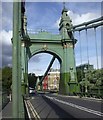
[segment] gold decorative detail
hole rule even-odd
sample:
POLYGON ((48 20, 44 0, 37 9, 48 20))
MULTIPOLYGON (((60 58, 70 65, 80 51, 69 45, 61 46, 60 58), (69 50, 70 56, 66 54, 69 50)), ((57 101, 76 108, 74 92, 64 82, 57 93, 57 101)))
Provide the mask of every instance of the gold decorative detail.
POLYGON ((24 47, 25 45, 24 41, 22 44, 21 42, 21 46, 24 47))
POLYGON ((63 48, 67 48, 67 44, 63 44, 63 48))
POLYGON ((70 47, 73 47, 73 45, 70 45, 70 47))
POLYGON ((46 44, 44 44, 43 47, 44 50, 47 50, 48 49, 46 44))
POLYGON ((70 43, 69 42, 68 47, 72 47, 71 48, 74 46, 70 43))

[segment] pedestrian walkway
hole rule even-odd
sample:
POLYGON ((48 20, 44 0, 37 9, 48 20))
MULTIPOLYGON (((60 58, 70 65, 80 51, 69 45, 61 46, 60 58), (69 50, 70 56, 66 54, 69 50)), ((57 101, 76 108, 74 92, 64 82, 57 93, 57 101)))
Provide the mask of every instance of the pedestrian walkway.
POLYGON ((4 108, 0 114, 2 115, 2 119, 7 118, 12 118, 12 102, 9 102, 4 108))

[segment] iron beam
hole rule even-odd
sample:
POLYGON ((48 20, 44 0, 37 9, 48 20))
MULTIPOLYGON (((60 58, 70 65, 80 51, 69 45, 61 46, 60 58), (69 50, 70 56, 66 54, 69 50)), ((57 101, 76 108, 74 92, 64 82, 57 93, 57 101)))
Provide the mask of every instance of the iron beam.
POLYGON ((55 59, 55 57, 54 55, 45 73, 43 77, 42 77, 40 82, 42 82, 46 76, 52 65, 55 59))
POLYGON ((81 24, 73 26, 73 30, 74 29, 78 27, 87 25, 98 22, 103 20, 103 16, 101 16, 101 17, 87 22, 85 22, 81 24))
POLYGON ((18 38, 19 36, 18 43, 18 64, 19 62, 18 67, 18 71, 19 69, 18 75, 19 73, 18 82, 18 94, 19 98, 18 96, 19 111, 18 110, 19 114, 18 118, 24 118, 24 108, 22 94, 21 90, 22 92, 21 85, 21 74, 22 76, 21 71, 22 73, 21 66, 21 38, 22 32, 21 28, 22 24, 22 15, 21 10, 22 8, 21 3, 22 5, 21 0, 19 0, 19 33, 18 38))
POLYGON ((13 99, 12 108, 13 118, 24 118, 24 110, 23 101, 21 89, 21 34, 22 36, 21 31, 22 33, 21 26, 22 26, 21 23, 22 25, 21 21, 22 23, 21 18, 21 0, 18 1, 20 2, 13 2, 13 64, 12 79, 12 87, 13 85, 12 91, 12 95, 13 99))
POLYGON ((19 87, 18 80, 20 80, 19 65, 20 59, 19 61, 20 57, 18 57, 20 54, 18 50, 19 47, 20 49, 19 42, 20 42, 19 39, 19 2, 13 2, 13 61, 12 76, 12 97, 13 101, 12 104, 13 118, 18 118, 19 116, 19 100, 18 102, 19 96, 18 89, 19 87))
POLYGON ((68 30, 68 32, 73 31, 81 31, 87 29, 95 28, 103 25, 103 22, 98 22, 100 23, 89 25, 90 26, 85 26, 80 28, 68 30))

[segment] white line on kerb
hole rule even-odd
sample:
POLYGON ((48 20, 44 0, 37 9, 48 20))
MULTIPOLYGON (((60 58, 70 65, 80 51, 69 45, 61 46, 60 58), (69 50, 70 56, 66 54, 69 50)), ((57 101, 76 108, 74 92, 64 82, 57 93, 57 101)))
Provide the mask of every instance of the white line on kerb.
POLYGON ((46 95, 44 96, 48 98, 48 99, 57 101, 63 104, 65 104, 78 109, 91 113, 99 116, 103 117, 103 113, 98 111, 97 111, 84 107, 71 103, 60 100, 53 97, 51 97, 46 95))

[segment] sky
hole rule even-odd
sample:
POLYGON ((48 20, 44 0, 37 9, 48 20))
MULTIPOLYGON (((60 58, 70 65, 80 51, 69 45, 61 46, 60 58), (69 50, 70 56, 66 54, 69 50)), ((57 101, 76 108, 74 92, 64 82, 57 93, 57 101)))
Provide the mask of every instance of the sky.
MULTIPOLYGON (((60 20, 61 14, 61 12, 63 8, 63 3, 61 2, 26 2, 26 8, 27 24, 27 28, 29 33, 37 32, 41 30, 41 29, 46 30, 52 33, 58 34, 59 33, 58 26, 60 20)), ((13 10, 13 6, 12 2, 2 2, 2 6, 0 12, 2 16, 1 17, 0 22, 2 26, 2 29, 0 29, 0 39, 0 46, 1 50, 0 51, 2 54, 0 54, 0 60, 2 60, 2 62, 0 62, 0 67, 8 66, 12 66, 12 45, 11 41, 12 35, 12 30, 13 10)), ((94 19, 95 19, 101 16, 101 2, 66 2, 66 4, 65 5, 68 10, 68 14, 72 20, 72 24, 75 25, 94 19)), ((78 32, 75 32, 74 36, 78 41, 75 47, 75 54, 76 60, 75 58, 76 64, 76 65, 80 65, 81 63, 87 63, 88 59, 87 58, 87 38, 88 40, 89 60, 90 64, 93 64, 96 69, 97 65, 97 62, 95 46, 95 38, 93 29, 89 30, 88 29, 87 33, 88 35, 86 40, 86 32, 84 31, 83 30, 80 34, 80 37, 78 32), (80 41, 81 41, 82 48, 81 46, 81 53, 80 50, 80 41), (82 61, 81 60, 80 54, 82 54, 82 61)), ((52 58, 52 55, 44 53, 42 53, 34 56, 29 60, 28 67, 28 71, 36 74, 37 75, 43 75, 46 70, 48 65, 52 58)), ((99 67, 101 67, 101 27, 100 27, 95 31, 97 31, 96 34, 98 53, 99 67)), ((60 68, 60 65, 57 59, 56 59, 52 67, 56 69, 60 68)))

